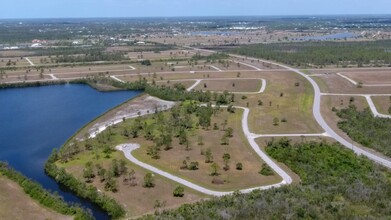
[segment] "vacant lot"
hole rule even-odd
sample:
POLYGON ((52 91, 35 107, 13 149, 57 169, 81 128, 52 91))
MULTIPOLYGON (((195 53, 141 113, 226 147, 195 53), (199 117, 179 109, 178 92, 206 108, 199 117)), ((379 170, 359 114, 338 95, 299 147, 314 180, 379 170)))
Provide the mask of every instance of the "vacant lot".
POLYGON ((200 84, 194 88, 195 90, 214 91, 219 91, 240 92, 257 92, 261 89, 262 83, 261 79, 248 79, 232 78, 234 79, 220 80, 207 80, 209 79, 202 80, 200 84))
POLYGON ((118 183, 118 192, 115 193, 111 192, 106 192, 104 189, 104 183, 100 182, 99 177, 95 177, 92 184, 100 190, 116 200, 122 205, 123 205, 127 213, 127 217, 133 217, 148 213, 155 211, 155 205, 156 201, 165 202, 165 208, 173 208, 185 203, 190 203, 195 202, 208 197, 185 187, 185 196, 181 198, 173 197, 173 192, 178 184, 160 176, 154 176, 155 187, 151 188, 145 188, 142 186, 144 181, 143 180, 144 176, 149 172, 133 164, 124 157, 122 152, 114 152, 110 154, 110 158, 104 158, 104 154, 101 154, 98 160, 95 155, 87 152, 77 156, 77 159, 65 164, 58 163, 58 165, 66 168, 66 170, 80 180, 83 181, 83 171, 86 162, 93 161, 93 164, 99 164, 109 171, 112 159, 122 160, 126 161, 129 172, 132 168, 135 172, 135 177, 136 186, 124 185, 122 177, 117 179, 118 183))
POLYGON ((9 220, 19 220, 30 219, 34 220, 43 219, 72 219, 72 217, 66 216, 61 215, 42 206, 37 202, 33 200, 27 195, 23 191, 21 187, 13 181, 9 180, 2 176, 0 176, 0 219, 9 220))
POLYGON ((238 96, 236 100, 239 105, 245 106, 249 105, 250 109, 249 124, 251 132, 259 134, 273 134, 296 133, 321 133, 323 132, 315 120, 312 114, 313 96, 313 90, 310 84, 303 77, 291 72, 282 72, 278 74, 262 74, 262 78, 266 79, 268 83, 264 93, 255 95, 238 96), (275 123, 276 120, 279 124, 275 123))
POLYGON ((200 128, 195 130, 189 137, 191 150, 187 151, 183 145, 179 145, 178 140, 174 140, 172 149, 168 151, 162 151, 160 155, 161 158, 157 160, 152 159, 147 153, 147 147, 152 144, 146 141, 141 137, 130 141, 138 143, 142 146, 139 150, 134 151, 133 155, 142 161, 169 172, 211 189, 222 191, 236 190, 241 189, 265 185, 274 184, 281 180, 276 174, 271 176, 263 176, 257 173, 261 170, 263 162, 255 153, 249 145, 243 133, 241 123, 242 111, 237 110, 235 114, 228 113, 224 108, 218 116, 213 118, 212 125, 215 123, 220 128, 217 130, 211 129, 205 130, 200 128), (221 185, 216 185, 211 182, 215 177, 211 176, 211 163, 205 163, 205 156, 200 153, 206 150, 210 148, 213 156, 213 161, 218 163, 220 175, 216 177, 225 183, 221 185), (229 145, 221 145, 221 140, 224 134, 221 127, 225 120, 229 123, 225 126, 233 128, 233 137, 229 139, 229 145), (199 169, 194 171, 180 169, 185 159, 189 162, 199 162, 199 169), (223 156, 224 152, 230 154, 231 158, 229 164, 230 168, 227 172, 223 170, 224 165, 223 156), (243 170, 236 170, 235 166, 238 162, 243 164, 243 170), (198 138, 202 136, 203 146, 198 145, 198 138))
POLYGON ((181 84, 187 88, 191 87, 196 81, 194 80, 177 80, 179 81, 174 80, 170 81, 172 80, 167 80, 165 81, 158 81, 157 80, 156 85, 161 86, 163 85, 168 87, 172 87, 177 84, 181 84))
POLYGON ((194 54, 187 50, 167 50, 169 51, 151 52, 131 52, 127 53, 127 57, 128 57, 132 60, 137 60, 148 59, 152 60, 169 59, 190 59, 194 54))
POLYGON ((385 71, 379 70, 381 71, 365 71, 345 72, 341 72, 341 74, 350 78, 357 82, 361 82, 364 84, 390 84, 391 86, 391 71, 385 71))
POLYGON ((372 96, 371 98, 373 101, 379 113, 386 114, 390 114, 389 110, 391 107, 391 97, 389 96, 372 96))
POLYGON ((27 60, 21 57, 7 58, 2 58, 4 57, 0 58, 0 68, 5 67, 17 67, 26 66, 30 66, 30 65, 27 60))
POLYGON ((366 87, 358 88, 358 87, 347 80, 336 74, 331 73, 329 74, 324 74, 313 76, 312 77, 318 84, 321 88, 321 92, 330 93, 340 93, 357 94, 361 94, 365 93, 370 94, 378 94, 391 93, 391 86, 373 87, 366 87))

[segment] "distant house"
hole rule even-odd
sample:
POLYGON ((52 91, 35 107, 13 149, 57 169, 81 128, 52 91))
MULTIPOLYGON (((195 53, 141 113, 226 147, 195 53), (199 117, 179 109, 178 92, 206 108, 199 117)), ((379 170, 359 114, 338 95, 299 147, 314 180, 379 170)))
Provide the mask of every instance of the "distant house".
POLYGON ((140 42, 136 42, 136 45, 146 45, 146 43, 142 41, 138 41, 140 42))

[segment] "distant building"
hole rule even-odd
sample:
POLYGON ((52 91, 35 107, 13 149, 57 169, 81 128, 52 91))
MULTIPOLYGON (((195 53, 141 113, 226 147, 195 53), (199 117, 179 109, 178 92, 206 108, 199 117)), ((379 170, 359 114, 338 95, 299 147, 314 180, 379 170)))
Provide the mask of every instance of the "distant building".
POLYGON ((136 45, 146 45, 146 43, 142 41, 138 41, 140 42, 136 42, 136 45))

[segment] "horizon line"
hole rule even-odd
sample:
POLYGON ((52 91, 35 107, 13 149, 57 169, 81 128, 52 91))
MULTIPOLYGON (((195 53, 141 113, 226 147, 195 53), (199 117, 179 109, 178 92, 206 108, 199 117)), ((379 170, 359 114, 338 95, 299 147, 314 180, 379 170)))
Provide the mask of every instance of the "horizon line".
POLYGON ((381 16, 391 16, 391 14, 365 14, 355 13, 353 14, 302 14, 280 15, 277 14, 273 15, 194 15, 190 15, 159 16, 161 15, 153 16, 111 16, 109 17, 105 16, 101 17, 97 16, 85 17, 42 17, 30 18, 26 17, 22 18, 0 18, 0 20, 30 20, 53 19, 135 19, 158 18, 216 18, 239 17, 294 17, 328 17, 333 16, 338 17, 345 16, 349 17, 356 16, 366 16, 370 17, 381 16))

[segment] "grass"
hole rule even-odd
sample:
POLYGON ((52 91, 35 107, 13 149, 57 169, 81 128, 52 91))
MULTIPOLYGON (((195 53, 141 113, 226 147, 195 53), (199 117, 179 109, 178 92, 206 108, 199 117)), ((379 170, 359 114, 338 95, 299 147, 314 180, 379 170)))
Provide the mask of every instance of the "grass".
POLYGON ((93 161, 93 164, 99 164, 103 167, 108 170, 112 159, 122 160, 126 161, 126 164, 129 170, 134 169, 136 173, 136 179, 138 186, 133 187, 122 184, 122 177, 118 178, 118 185, 119 189, 117 193, 107 192, 104 189, 104 183, 99 182, 99 177, 96 177, 92 183, 98 189, 113 198, 125 207, 127 213, 126 217, 133 217, 149 213, 154 212, 155 201, 158 200, 166 203, 166 207, 174 208, 184 203, 192 203, 208 197, 189 188, 185 188, 185 196, 181 198, 175 198, 172 194, 177 184, 161 176, 155 176, 155 188, 146 188, 142 187, 144 175, 150 172, 142 168, 133 164, 124 157, 122 152, 114 152, 110 154, 110 158, 105 158, 105 154, 100 152, 97 154, 89 152, 87 152, 77 155, 76 159, 66 163, 57 163, 58 166, 63 167, 70 173, 79 179, 83 179, 83 170, 87 161, 93 161))
POLYGON ((194 88, 195 90, 214 91, 218 91, 239 92, 257 92, 261 89, 262 83, 261 79, 244 79, 238 78, 236 79, 232 79, 210 80, 206 79, 201 81, 199 85, 198 85, 194 88))
POLYGON ((302 77, 294 73, 287 72, 264 77, 269 81, 264 94, 248 96, 248 99, 244 100, 240 100, 240 97, 236 97, 240 105, 246 106, 249 102, 250 112, 250 116, 249 125, 251 132, 259 134, 272 134, 295 133, 321 133, 323 132, 315 120, 312 113, 313 97, 314 96, 311 84, 302 77), (275 117, 279 122, 278 126, 274 125, 275 117), (258 105, 258 101, 262 101, 262 105, 258 105), (299 86, 295 86, 295 83, 299 83, 299 86), (286 118, 286 122, 281 121, 286 118))
POLYGON ((372 96, 371 98, 375 105, 379 113, 384 114, 390 114, 389 109, 391 107, 391 103, 390 98, 389 96, 372 96))
POLYGON ((41 206, 38 202, 35 201, 25 194, 22 188, 16 183, 0 175, 0 219, 72 219, 72 216, 66 216, 58 214, 53 211, 41 206))
POLYGON ((144 141, 139 138, 134 141, 140 143, 142 147, 132 154, 138 159, 149 164, 200 185, 212 189, 222 191, 228 191, 265 185, 271 184, 280 181, 280 177, 276 176, 265 177, 257 174, 263 163, 261 159, 256 156, 243 134, 241 124, 242 110, 237 110, 236 114, 229 114, 225 110, 212 120, 212 126, 215 122, 218 126, 226 120, 228 121, 227 127, 232 127, 234 131, 233 138, 230 139, 230 144, 226 146, 220 144, 221 137, 223 136, 224 132, 220 130, 216 131, 211 128, 208 130, 198 129, 190 136, 191 147, 191 151, 186 151, 184 146, 180 146, 176 141, 173 149, 169 151, 162 151, 160 160, 155 160, 146 154, 146 150, 150 143, 144 141), (210 168, 211 164, 204 163, 206 157, 200 154, 201 150, 205 150, 210 148, 214 158, 214 162, 217 162, 220 167, 220 174, 217 178, 225 181, 224 185, 216 185, 212 183, 214 177, 210 176, 211 171, 210 168), (182 163, 188 157, 190 161, 197 161, 199 164, 199 170, 195 171, 181 170, 180 167, 182 163), (225 152, 231 155, 230 169, 227 171, 222 170, 224 163, 222 157, 225 152), (198 136, 203 136, 204 145, 199 147, 197 143, 198 136), (235 170, 235 165, 240 162, 243 164, 244 169, 240 171, 235 170))

